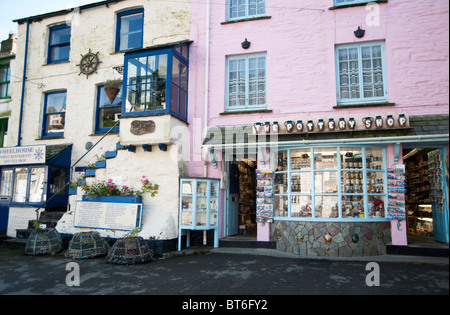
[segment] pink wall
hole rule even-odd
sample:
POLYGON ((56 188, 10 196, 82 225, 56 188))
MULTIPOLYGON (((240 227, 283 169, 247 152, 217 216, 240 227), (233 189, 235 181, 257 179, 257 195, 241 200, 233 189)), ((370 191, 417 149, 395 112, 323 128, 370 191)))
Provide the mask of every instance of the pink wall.
MULTIPOLYGON (((365 21, 374 11, 367 11, 365 6, 354 7, 336 10, 328 10, 333 4, 333 0, 283 0, 279 1, 267 0, 267 15, 272 18, 238 23, 220 24, 226 21, 226 5, 211 5, 211 36, 209 118, 208 125, 226 125, 247 124, 256 119, 283 117, 287 114, 306 115, 313 113, 376 113, 406 111, 411 115, 449 113, 448 72, 449 61, 448 50, 449 41, 448 12, 449 2, 445 0, 428 1, 424 0, 399 0, 379 5, 379 26, 370 26, 365 21), (389 102, 395 103, 394 107, 373 107, 369 108, 333 109, 336 103, 335 62, 334 45, 385 40, 389 102), (225 73, 227 56, 256 53, 267 52, 268 74, 267 107, 273 113, 220 116, 225 110, 225 73), (353 33, 360 26, 367 31, 365 37, 358 40, 353 33), (242 49, 240 44, 246 37, 252 44, 248 50, 242 49), (300 8, 319 9, 324 11, 302 9, 300 8)), ((206 12, 205 5, 193 4, 193 8, 198 10, 193 21, 192 34, 200 41, 192 43, 204 57, 205 43, 203 38, 206 12)), ((197 108, 204 104, 204 65, 194 69, 191 64, 191 74, 194 70, 199 84, 195 86, 195 100, 190 100, 197 108)), ((196 116, 204 118, 199 110, 196 116)), ((372 25, 375 20, 368 20, 372 25)))

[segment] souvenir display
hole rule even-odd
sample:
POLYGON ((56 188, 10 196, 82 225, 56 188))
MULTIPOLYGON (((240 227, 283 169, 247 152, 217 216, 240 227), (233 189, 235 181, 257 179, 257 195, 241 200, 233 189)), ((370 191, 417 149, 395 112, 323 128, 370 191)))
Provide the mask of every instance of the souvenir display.
POLYGON ((273 203, 274 175, 272 170, 256 170, 257 190, 256 201, 257 199, 256 214, 256 220, 264 225, 265 223, 269 222, 269 223, 273 222, 273 215, 274 217, 273 208, 274 208, 273 203))
POLYGON ((395 165, 391 168, 388 169, 388 190, 389 194, 388 217, 391 220, 405 220, 406 218, 405 190, 406 182, 405 165, 401 164, 402 165, 395 165))

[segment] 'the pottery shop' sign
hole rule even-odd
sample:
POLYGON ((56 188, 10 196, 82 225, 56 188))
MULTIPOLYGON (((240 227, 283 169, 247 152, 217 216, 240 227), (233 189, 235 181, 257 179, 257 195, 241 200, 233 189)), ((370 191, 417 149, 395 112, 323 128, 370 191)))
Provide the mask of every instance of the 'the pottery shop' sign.
POLYGON ((36 164, 41 164, 45 163, 46 159, 46 145, 37 145, 33 146, 10 147, 0 148, 0 165, 13 165, 36 164))
POLYGON ((405 113, 387 113, 383 114, 372 115, 364 114, 357 114, 349 116, 329 117, 306 117, 303 119, 291 119, 287 118, 280 121, 274 121, 254 122, 253 127, 254 133, 258 134, 269 133, 299 133, 320 132, 329 131, 327 132, 342 131, 364 130, 373 129, 400 129, 409 127, 409 116, 405 113))

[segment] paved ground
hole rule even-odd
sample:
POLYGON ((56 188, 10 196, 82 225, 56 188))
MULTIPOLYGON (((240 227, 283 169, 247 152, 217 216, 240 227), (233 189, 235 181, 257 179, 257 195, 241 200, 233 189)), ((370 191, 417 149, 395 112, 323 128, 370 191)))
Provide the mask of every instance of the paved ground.
POLYGON ((0 246, 0 295, 35 294, 58 295, 94 294, 99 295, 119 294, 124 295, 144 294, 149 295, 256 295, 362 294, 407 295, 449 294, 449 279, 448 258, 441 263, 394 262, 380 258, 378 262, 379 270, 379 286, 367 286, 366 279, 374 281, 373 268, 366 270, 368 261, 306 259, 280 255, 256 255, 250 250, 243 252, 226 250, 213 250, 200 255, 175 256, 140 265, 122 266, 106 264, 104 257, 87 260, 73 260, 65 258, 63 254, 52 256, 24 256, 22 250, 10 250, 0 246), (80 268, 80 286, 71 286, 66 285, 66 279, 73 282, 76 269, 69 268, 71 262, 77 263, 80 268))

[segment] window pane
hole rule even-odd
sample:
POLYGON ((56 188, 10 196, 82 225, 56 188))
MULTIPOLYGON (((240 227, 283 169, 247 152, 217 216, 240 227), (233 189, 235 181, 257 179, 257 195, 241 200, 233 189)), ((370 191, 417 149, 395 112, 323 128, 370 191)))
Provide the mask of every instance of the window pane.
POLYGON ((364 215, 364 196, 359 195, 356 195, 352 196, 343 196, 342 201, 342 218, 359 218, 364 215))
POLYGON ((16 168, 15 171, 14 189, 13 200, 15 202, 26 202, 27 187, 28 177, 28 168, 16 168))
POLYGON ((71 31, 70 27, 66 27, 66 28, 55 30, 51 30, 51 34, 50 45, 57 45, 70 43, 71 31))
POLYGON ((47 126, 46 133, 53 133, 57 132, 59 133, 64 131, 65 121, 65 114, 61 113, 62 114, 48 115, 47 118, 47 126))
POLYGON ((338 218, 339 214, 338 209, 338 196, 316 196, 315 199, 315 217, 318 218, 338 218))
POLYGON ((302 172, 298 173, 291 173, 291 192, 294 193, 311 193, 312 191, 312 177, 310 172, 302 172))
POLYGON ((118 119, 118 118, 121 113, 121 108, 120 106, 116 106, 114 107, 105 107, 107 108, 100 109, 99 113, 100 119, 99 124, 99 128, 110 128, 114 126, 118 119))
MULTIPOLYGON (((274 210, 274 215, 277 216, 288 216, 288 197, 286 196, 274 196, 274 202, 273 206, 274 210)), ((263 207, 265 206, 260 206, 263 207)))
POLYGON ((63 92, 59 93, 52 93, 47 95, 47 113, 62 112, 66 111, 65 110, 66 104, 66 92, 63 92))
POLYGON ((143 14, 141 13, 134 14, 128 15, 121 17, 120 30, 119 29, 120 35, 120 42, 119 49, 120 51, 125 50, 138 48, 142 48, 143 36, 143 14))
POLYGON ((345 169, 363 169, 362 148, 352 147, 344 147, 340 149, 341 159, 342 168, 345 169))
POLYGON ((331 148, 329 149, 314 149, 314 168, 317 169, 337 169, 337 152, 335 148, 331 148))
POLYGON ((311 160, 310 156, 311 154, 311 150, 309 149, 303 149, 299 150, 292 150, 291 153, 291 169, 294 170, 310 170, 311 168, 311 160))
POLYGON ((128 76, 127 97, 126 112, 132 112, 150 110, 158 110, 165 109, 166 103, 166 92, 167 62, 168 64, 167 54, 166 54, 138 58, 132 58, 128 60, 128 76))
POLYGON ((2 170, 1 184, 0 191, 0 196, 9 196, 11 195, 12 181, 13 174, 13 170, 2 170))
POLYGON ((385 204, 386 206, 385 200, 385 196, 370 196, 369 194, 368 199, 368 207, 369 217, 378 218, 384 218, 385 216, 385 204))
POLYGON ((312 217, 312 203, 311 196, 291 196, 291 216, 294 217, 312 217))
POLYGON ((364 182, 363 181, 363 172, 354 171, 350 171, 348 172, 342 172, 341 174, 342 178, 341 182, 342 188, 341 188, 343 193, 353 194, 354 193, 363 193, 364 182))
POLYGON ((43 168, 31 168, 30 187, 29 202, 42 202, 43 200, 44 184, 45 172, 45 168, 41 167, 43 168))
POLYGON ((338 191, 338 187, 337 172, 315 172, 315 193, 337 193, 338 191))

